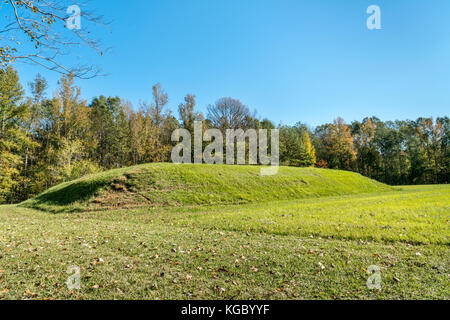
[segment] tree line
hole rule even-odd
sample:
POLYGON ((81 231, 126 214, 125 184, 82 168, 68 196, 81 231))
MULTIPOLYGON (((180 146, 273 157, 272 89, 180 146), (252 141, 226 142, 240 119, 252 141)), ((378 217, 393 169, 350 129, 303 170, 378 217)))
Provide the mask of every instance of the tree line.
POLYGON ((26 97, 17 72, 11 66, 0 71, 0 203, 15 203, 36 195, 54 185, 104 170, 145 163, 170 161, 172 148, 176 144, 171 141, 172 132, 179 127, 193 132, 194 121, 203 121, 205 130, 209 128, 228 129, 280 129, 280 160, 282 165, 350 170, 391 185, 448 183, 450 176, 450 120, 447 116, 435 119, 429 118, 400 121, 382 121, 375 117, 368 118, 348 124, 338 117, 334 122, 311 128, 300 122, 294 126, 276 125, 268 119, 261 119, 239 100, 231 98, 221 98, 207 108, 206 116, 196 110, 195 95, 187 94, 179 107, 175 116, 168 107, 168 95, 159 83, 152 86, 152 102, 144 102, 135 110, 129 102, 116 97, 98 96, 89 103, 80 97, 80 88, 75 85, 73 76, 63 75, 52 98, 47 95, 48 83, 40 74, 28 85, 31 95, 26 97))

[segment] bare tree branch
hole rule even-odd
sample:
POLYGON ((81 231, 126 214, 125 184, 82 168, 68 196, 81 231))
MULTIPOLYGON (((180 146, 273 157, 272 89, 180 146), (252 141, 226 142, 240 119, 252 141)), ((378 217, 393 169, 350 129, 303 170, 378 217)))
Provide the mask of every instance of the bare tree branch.
POLYGON ((81 78, 90 78, 101 75, 100 68, 89 64, 69 66, 62 62, 62 57, 72 55, 76 49, 86 47, 91 49, 101 56, 106 52, 99 40, 92 37, 91 28, 106 27, 110 24, 104 21, 103 17, 88 10, 89 1, 61 0, 5 0, 0 3, 3 15, 6 10, 6 24, 0 27, 0 58, 1 68, 15 62, 22 62, 34 64, 55 72, 81 78), (83 27, 67 28, 67 22, 71 15, 67 12, 69 7, 74 5, 78 6, 83 27))

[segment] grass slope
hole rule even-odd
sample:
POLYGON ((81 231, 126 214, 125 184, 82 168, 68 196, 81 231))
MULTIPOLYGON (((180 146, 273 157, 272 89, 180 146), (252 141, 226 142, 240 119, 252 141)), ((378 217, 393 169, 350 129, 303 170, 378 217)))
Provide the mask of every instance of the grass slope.
POLYGON ((246 204, 237 206, 189 207, 166 207, 150 206, 143 208, 90 212, 53 214, 12 206, 0 206, 0 299, 450 299, 449 260, 450 186, 397 187, 395 191, 334 197, 246 204), (81 290, 69 290, 66 285, 68 268, 75 265, 81 267, 81 290), (365 285, 369 276, 366 268, 376 264, 381 270, 381 290, 371 290, 365 285))
POLYGON ((179 224, 186 226, 192 225, 215 229, 302 236, 318 235, 338 239, 343 239, 390 242, 405 241, 418 244, 450 244, 450 185, 436 186, 407 186, 398 188, 394 191, 388 192, 345 196, 295 200, 272 203, 268 206, 264 204, 252 204, 236 208, 224 207, 192 210, 191 214, 185 214, 175 221, 179 224))
POLYGON ((450 186, 389 187, 353 173, 318 169, 279 168, 281 173, 272 177, 260 177, 258 167, 152 164, 110 171, 57 186, 19 206, 0 206, 0 299, 450 299, 450 258, 450 186), (81 290, 69 290, 66 285, 68 267, 77 266, 81 269, 81 290), (381 269, 381 290, 367 288, 368 267, 374 265, 381 269))
POLYGON ((357 194, 392 190, 392 188, 354 173, 349 172, 308 168, 299 168, 281 167, 278 175, 260 177, 260 167, 250 166, 202 165, 148 164, 109 171, 56 186, 36 197, 23 203, 21 206, 56 213, 121 208, 130 208, 148 206, 184 206, 237 204, 318 197, 357 194))

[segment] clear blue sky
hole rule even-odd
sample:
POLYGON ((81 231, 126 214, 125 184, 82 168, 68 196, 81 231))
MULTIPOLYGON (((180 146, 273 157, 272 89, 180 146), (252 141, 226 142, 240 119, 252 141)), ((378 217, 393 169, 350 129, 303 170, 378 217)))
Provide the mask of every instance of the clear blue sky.
MULTIPOLYGON (((76 81, 82 88, 82 96, 88 100, 97 95, 115 95, 130 100, 136 108, 140 100, 151 100, 151 85, 159 81, 169 94, 169 106, 174 112, 186 93, 195 94, 201 111, 220 97, 229 96, 239 99, 252 109, 257 109, 259 117, 267 117, 276 123, 293 124, 299 120, 312 126, 331 121, 340 115, 348 122, 374 115, 384 120, 414 119, 420 116, 435 116, 449 115, 450 103, 450 1, 446 0, 339 0, 145 0, 127 1, 93 0, 91 5, 113 21, 110 32, 99 33, 105 44, 114 48, 108 55, 101 57, 86 52, 79 53, 85 61, 100 65, 110 76, 76 81), (382 30, 368 30, 366 26, 366 9, 371 3, 381 7, 382 30)), ((55 89, 58 75, 25 65, 18 66, 23 84, 29 81, 40 71, 55 89)))

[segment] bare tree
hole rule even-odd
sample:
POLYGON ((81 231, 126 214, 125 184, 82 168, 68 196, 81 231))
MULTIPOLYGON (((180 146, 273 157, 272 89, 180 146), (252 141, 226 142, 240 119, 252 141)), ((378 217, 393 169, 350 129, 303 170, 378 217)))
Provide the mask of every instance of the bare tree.
POLYGON ((223 132, 228 129, 244 129, 248 127, 250 123, 249 123, 252 118, 248 107, 243 104, 239 100, 231 98, 221 98, 213 105, 209 105, 207 109, 208 111, 208 118, 211 122, 213 126, 219 129, 223 132))
MULTIPOLYGON (((81 78, 91 78, 100 74, 100 69, 88 63, 69 66, 62 62, 64 56, 73 55, 75 51, 87 46, 102 56, 104 51, 99 40, 92 38, 92 28, 99 26, 105 26, 109 23, 103 22, 103 17, 89 11, 88 4, 89 0, 85 2, 72 0, 3 0, 0 4, 0 10, 2 17, 0 24, 0 60, 2 68, 14 62, 31 63, 56 72, 81 78), (79 20, 79 25, 72 23, 79 20)), ((78 56, 78 60, 83 59, 78 56)))

